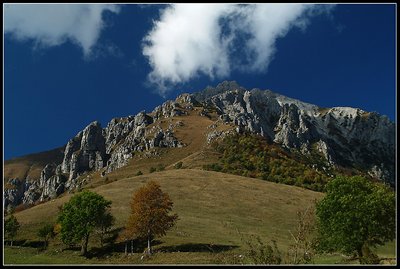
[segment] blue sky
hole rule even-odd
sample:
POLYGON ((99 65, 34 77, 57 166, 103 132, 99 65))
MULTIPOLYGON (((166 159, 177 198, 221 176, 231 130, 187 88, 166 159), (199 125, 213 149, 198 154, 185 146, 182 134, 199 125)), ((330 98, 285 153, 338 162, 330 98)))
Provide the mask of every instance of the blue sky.
POLYGON ((323 107, 349 106, 386 115, 394 122, 396 108, 395 5, 351 4, 279 7, 275 10, 268 6, 239 6, 233 5, 201 6, 131 5, 76 6, 68 5, 54 7, 33 5, 19 10, 10 4, 4 8, 4 125, 4 159, 60 147, 91 122, 97 120, 105 127, 112 118, 133 115, 142 110, 149 112, 156 106, 184 92, 200 91, 209 85, 214 86, 224 80, 235 80, 243 87, 267 89, 323 107))

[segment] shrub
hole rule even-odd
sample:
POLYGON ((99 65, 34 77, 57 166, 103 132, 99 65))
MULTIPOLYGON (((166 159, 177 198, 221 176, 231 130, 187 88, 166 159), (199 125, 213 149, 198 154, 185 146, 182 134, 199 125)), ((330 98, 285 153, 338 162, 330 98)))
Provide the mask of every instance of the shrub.
POLYGON ((157 171, 164 171, 165 169, 165 165, 161 164, 159 164, 157 168, 157 171))
POLYGON ((265 244, 258 236, 255 238, 251 238, 243 241, 247 246, 246 256, 250 259, 252 263, 257 264, 280 264, 282 260, 281 253, 278 248, 275 240, 271 240, 271 244, 265 244))
POLYGON ((154 167, 151 167, 149 170, 150 173, 152 173, 158 170, 154 167))
POLYGON ((178 169, 182 168, 183 163, 181 161, 179 162, 174 165, 175 170, 176 169, 178 169))

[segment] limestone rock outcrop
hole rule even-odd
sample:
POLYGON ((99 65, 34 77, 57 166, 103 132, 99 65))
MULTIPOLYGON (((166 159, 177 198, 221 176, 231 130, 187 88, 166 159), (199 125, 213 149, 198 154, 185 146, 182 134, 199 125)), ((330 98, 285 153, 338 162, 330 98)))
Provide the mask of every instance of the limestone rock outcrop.
POLYGON ((306 154, 315 148, 324 155, 328 163, 333 166, 338 165, 346 167, 360 167, 379 179, 394 185, 395 181, 394 169, 395 143, 395 125, 386 117, 374 112, 368 112, 355 108, 345 107, 323 108, 281 95, 268 90, 254 89, 250 91, 244 89, 233 82, 225 82, 214 88, 208 88, 206 93, 202 92, 193 94, 194 98, 198 97, 198 101, 203 103, 207 107, 211 106, 215 107, 221 120, 234 123, 237 127, 238 132, 247 131, 251 133, 258 134, 288 149, 297 149, 306 154))

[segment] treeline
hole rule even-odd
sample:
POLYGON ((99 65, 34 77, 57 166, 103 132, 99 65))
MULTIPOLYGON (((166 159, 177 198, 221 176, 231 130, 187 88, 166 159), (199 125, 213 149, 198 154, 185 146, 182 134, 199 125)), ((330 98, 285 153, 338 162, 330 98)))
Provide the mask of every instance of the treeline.
POLYGON ((263 179, 274 182, 298 186, 317 191, 324 191, 325 184, 332 178, 326 173, 315 169, 311 166, 316 163, 320 166, 323 160, 315 154, 307 158, 285 151, 279 146, 274 144, 268 143, 266 139, 256 135, 247 134, 243 135, 233 135, 225 137, 223 141, 214 144, 214 147, 221 155, 219 162, 203 166, 204 169, 263 179))

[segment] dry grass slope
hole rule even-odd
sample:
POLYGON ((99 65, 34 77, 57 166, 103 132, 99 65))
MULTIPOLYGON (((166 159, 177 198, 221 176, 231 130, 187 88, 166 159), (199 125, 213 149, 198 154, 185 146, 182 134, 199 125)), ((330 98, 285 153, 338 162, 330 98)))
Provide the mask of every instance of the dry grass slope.
MULTIPOLYGON (((289 230, 295 229, 296 219, 296 212, 305 208, 317 200, 322 198, 323 194, 300 188, 249 178, 215 172, 192 169, 178 169, 159 172, 120 180, 92 189, 112 201, 112 213, 116 218, 116 226, 123 226, 128 218, 132 193, 149 180, 154 180, 158 182, 163 190, 170 194, 171 198, 174 202, 174 211, 180 216, 177 225, 162 239, 164 243, 160 246, 174 246, 184 244, 216 244, 240 246, 242 245, 238 231, 245 235, 254 234, 259 235, 265 239, 276 239, 282 247, 286 248, 290 241, 289 230)), ((26 239, 37 240, 35 235, 38 227, 44 222, 55 220, 59 206, 70 199, 71 193, 62 197, 15 214, 22 226, 20 237, 26 239)))

